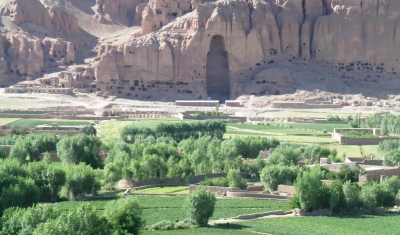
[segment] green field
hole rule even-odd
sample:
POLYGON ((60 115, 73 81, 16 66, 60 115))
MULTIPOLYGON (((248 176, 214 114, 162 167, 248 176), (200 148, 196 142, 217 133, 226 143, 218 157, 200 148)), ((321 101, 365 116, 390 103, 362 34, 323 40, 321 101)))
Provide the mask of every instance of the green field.
POLYGON ((188 193, 188 186, 179 186, 177 187, 156 187, 143 189, 132 191, 130 192, 133 194, 183 194, 188 193))
POLYGON ((398 223, 400 219, 400 214, 393 213, 380 216, 376 215, 349 216, 337 217, 332 216, 300 217, 277 218, 254 220, 244 222, 229 224, 229 228, 225 225, 216 226, 204 228, 197 228, 186 230, 160 231, 143 231, 143 234, 150 235, 194 234, 236 234, 240 235, 255 234, 293 235, 336 235, 340 234, 363 235, 391 235, 400 234, 398 230, 398 223))
POLYGON ((0 126, 3 126, 16 121, 20 119, 16 118, 0 118, 0 126))
POLYGON ((269 135, 257 133, 253 133, 240 131, 227 131, 223 138, 227 138, 241 136, 259 136, 269 138, 274 138, 282 142, 294 143, 299 144, 313 144, 332 145, 339 142, 338 141, 329 137, 330 136, 305 136, 283 135, 269 135))
MULTIPOLYGON (((182 220, 188 217, 183 207, 186 196, 146 196, 137 195, 132 196, 136 198, 140 206, 143 210, 144 217, 148 225, 164 220, 176 221, 175 219, 182 220)), ((212 220, 233 217, 243 214, 247 214, 270 211, 277 210, 289 210, 289 206, 288 202, 284 201, 260 200, 242 199, 217 199, 216 208, 212 220)), ((74 209, 86 201, 68 201, 64 202, 56 203, 61 211, 65 211, 69 209, 74 209)), ((92 198, 91 204, 94 206, 101 212, 109 201, 118 198, 116 197, 97 199, 92 198)))
POLYGON ((348 128, 350 127, 349 124, 339 124, 331 123, 327 122, 329 123, 287 123, 289 124, 294 128, 299 128, 310 129, 318 131, 322 131, 325 130, 328 132, 333 132, 333 129, 336 128, 348 128))
POLYGON ((50 125, 54 123, 56 123, 61 126, 70 126, 87 125, 91 122, 89 121, 75 120, 56 120, 48 119, 44 120, 40 119, 20 119, 15 121, 14 121, 7 124, 7 126, 18 126, 31 127, 35 127, 39 125, 50 125))
POLYGON ((258 131, 273 132, 289 134, 309 134, 315 131, 321 132, 325 130, 332 133, 334 128, 347 128, 351 127, 347 124, 328 123, 280 123, 274 122, 273 125, 264 125, 242 124, 237 124, 229 123, 228 126, 244 129, 256 130, 258 131), (290 125, 293 128, 289 128, 274 126, 280 124, 290 125))
MULTIPOLYGON (((349 157, 362 157, 361 154, 360 147, 362 146, 352 145, 331 145, 329 146, 331 149, 335 148, 338 152, 338 156, 343 156, 343 153, 346 153, 346 156, 349 157)), ((366 155, 368 156, 372 154, 375 156, 379 156, 377 148, 378 148, 378 145, 365 145, 361 147, 363 147, 366 155)))
POLYGON ((371 215, 332 217, 327 216, 305 217, 301 217, 281 218, 252 221, 238 223, 238 225, 247 226, 253 231, 277 235, 307 235, 311 234, 316 235, 335 235, 339 234, 364 235, 371 234, 381 235, 385 234, 389 235, 400 234, 398 228, 398 224, 400 220, 400 214, 389 214, 381 216, 371 215))
MULTIPOLYGON (((249 130, 265 132, 272 133, 278 133, 292 135, 313 135, 317 134, 315 131, 307 130, 295 129, 282 127, 274 126, 263 125, 243 124, 236 124, 230 123, 227 125, 230 130, 235 130, 234 128, 238 128, 240 129, 236 131, 244 131, 249 130), (230 127, 235 127, 233 128, 229 128, 230 127)), ((318 133, 318 134, 322 134, 323 133, 318 133)))
POLYGON ((348 115, 352 115, 353 117, 357 114, 361 113, 361 115, 372 115, 376 113, 381 113, 381 111, 377 110, 359 110, 355 108, 354 109, 350 109, 348 108, 344 109, 340 108, 340 109, 318 110, 303 110, 305 109, 298 110, 294 109, 277 111, 275 110, 271 112, 272 111, 267 111, 260 113, 257 114, 257 116, 262 117, 277 118, 300 117, 317 117, 326 118, 328 114, 333 115, 338 115, 341 117, 347 117, 348 115))

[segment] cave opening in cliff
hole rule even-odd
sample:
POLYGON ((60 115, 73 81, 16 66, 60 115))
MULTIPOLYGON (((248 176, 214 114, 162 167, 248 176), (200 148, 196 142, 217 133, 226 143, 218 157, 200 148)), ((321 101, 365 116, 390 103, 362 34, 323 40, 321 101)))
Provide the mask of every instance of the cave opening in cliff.
POLYGON ((210 49, 207 55, 206 70, 206 85, 208 96, 215 100, 225 101, 230 99, 230 87, 229 66, 228 53, 225 49, 225 45, 224 38, 219 35, 214 35, 211 39, 210 45, 210 49))

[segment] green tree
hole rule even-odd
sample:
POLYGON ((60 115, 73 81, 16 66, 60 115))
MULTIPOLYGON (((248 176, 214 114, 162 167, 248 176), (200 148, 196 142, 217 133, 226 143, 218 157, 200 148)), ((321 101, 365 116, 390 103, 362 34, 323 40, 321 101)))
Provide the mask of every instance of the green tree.
POLYGON ((71 199, 76 199, 77 196, 82 197, 88 194, 96 194, 100 187, 100 183, 96 180, 96 176, 94 170, 89 166, 82 163, 78 164, 80 165, 68 165, 66 169, 66 181, 65 185, 62 189, 62 195, 71 199))
POLYGON ((72 235, 106 235, 113 234, 112 228, 105 218, 99 215, 98 211, 87 203, 86 203, 73 210, 69 210, 68 212, 62 213, 55 219, 49 219, 46 223, 42 223, 37 226, 33 232, 33 235, 72 235))
POLYGON ((1 191, 1 195, 0 199, 1 205, 1 212, 10 207, 28 207, 34 205, 39 202, 40 198, 40 191, 38 187, 37 187, 32 179, 23 178, 19 177, 20 178, 15 178, 10 180, 15 182, 9 182, 9 184, 3 184, 1 191))
POLYGON ((379 186, 375 183, 370 183, 363 185, 363 186, 361 190, 361 194, 360 196, 363 203, 363 207, 366 209, 371 209, 373 210, 379 206, 378 197, 379 186))
POLYGON ((22 208, 16 207, 8 208, 4 213, 1 219, 2 225, 0 235, 15 235, 32 234, 38 225, 44 223, 48 220, 56 219, 60 214, 56 204, 55 206, 34 206, 27 208, 22 208))
POLYGON ((142 169, 145 177, 148 178, 163 178, 167 175, 168 171, 168 169, 165 161, 163 157, 160 157, 156 155, 145 155, 144 157, 143 155, 142 165, 142 169))
POLYGON ((291 165, 297 165, 297 162, 299 158, 302 154, 301 149, 297 147, 289 145, 290 144, 280 144, 275 150, 268 158, 267 161, 267 165, 279 165, 277 164, 290 166, 291 165))
POLYGON ((109 202, 106 206, 105 211, 105 217, 107 218, 108 222, 113 228, 114 232, 118 232, 118 234, 130 234, 139 235, 139 229, 144 225, 144 221, 142 218, 142 212, 139 205, 133 197, 126 197, 121 199, 120 199, 109 202))
POLYGON ((238 187, 242 189, 243 190, 247 188, 247 180, 243 179, 241 175, 240 174, 239 170, 234 169, 230 169, 227 175, 227 176, 229 183, 229 187, 238 187))
POLYGON ((356 183, 352 183, 351 181, 346 181, 343 186, 343 192, 346 205, 345 207, 347 212, 347 213, 351 213, 358 209, 360 205, 360 189, 356 183))
POLYGON ((20 165, 19 161, 18 161, 14 159, 0 159, 0 173, 3 173, 7 175, 17 176, 26 177, 27 175, 26 169, 20 165))
POLYGON ((294 185, 296 190, 296 194, 298 194, 299 201, 302 209, 307 211, 311 211, 315 209, 319 209, 320 205, 322 204, 320 200, 322 198, 327 198, 325 197, 319 197, 319 192, 322 186, 321 179, 322 179, 321 172, 318 167, 314 167, 311 171, 304 171, 299 173, 297 177, 294 185))
POLYGON ((0 147, 0 159, 4 159, 7 158, 8 154, 8 152, 6 148, 2 147, 0 147))
POLYGON ((292 184, 296 178, 299 169, 293 166, 271 165, 269 165, 262 169, 260 176, 260 180, 265 183, 268 188, 272 190, 277 190, 278 185, 281 184, 292 184))
POLYGON ((215 207, 216 199, 214 195, 211 191, 206 191, 203 189, 197 189, 197 190, 187 196, 185 207, 191 219, 196 222, 199 226, 203 227, 208 225, 207 224, 209 219, 213 215, 215 207))
POLYGON ((86 135, 95 136, 96 136, 97 132, 97 131, 94 126, 95 125, 90 124, 86 130, 85 133, 86 135))
POLYGON ((345 196, 343 192, 343 186, 341 182, 339 181, 332 181, 330 187, 329 185, 330 193, 329 204, 330 212, 332 213, 336 213, 344 209, 345 205, 345 196))
POLYGON ((350 121, 349 120, 349 125, 353 128, 360 128, 361 126, 361 114, 356 114, 355 118, 350 121))
POLYGON ((94 168, 98 168, 100 165, 100 161, 98 157, 98 154, 102 145, 100 138, 85 135, 81 133, 80 135, 76 135, 62 138, 57 144, 57 154, 58 156, 64 164, 73 163, 77 164, 83 162, 90 165, 94 168))
POLYGON ((45 152, 43 156, 43 157, 42 161, 48 164, 51 164, 52 163, 52 159, 51 156, 49 152, 45 152))
POLYGON ((259 156, 259 157, 249 163, 245 165, 245 172, 246 172, 254 179, 260 179, 260 174, 263 168, 266 166, 266 162, 259 156))

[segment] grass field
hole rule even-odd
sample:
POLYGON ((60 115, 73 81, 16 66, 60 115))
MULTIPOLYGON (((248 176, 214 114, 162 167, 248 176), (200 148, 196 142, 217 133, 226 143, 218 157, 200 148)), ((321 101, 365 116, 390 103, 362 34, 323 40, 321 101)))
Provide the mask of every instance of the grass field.
POLYGON ((232 130, 234 130, 233 128, 229 128, 230 127, 239 128, 241 129, 237 131, 242 131, 249 130, 266 132, 273 133, 278 133, 292 135, 298 135, 296 134, 303 135, 301 134, 308 135, 312 135, 317 133, 314 131, 287 128, 275 126, 262 125, 242 124, 238 124, 228 123, 228 128, 232 130))
MULTIPOLYGON (((338 152, 338 156, 343 156, 343 153, 346 153, 346 156, 349 157, 362 157, 361 154, 360 147, 362 146, 352 145, 332 145, 328 147, 332 148, 330 149, 336 148, 336 149, 338 152)), ((377 148, 378 148, 378 145, 365 145, 361 147, 363 147, 366 155, 368 155, 372 154, 375 156, 379 156, 377 148)))
POLYGON ((237 224, 245 227, 249 227, 252 231, 277 235, 307 235, 311 234, 316 235, 335 235, 340 234, 363 235, 375 234, 378 235, 385 234, 389 235, 400 234, 398 227, 398 223, 400 220, 400 214, 387 214, 381 216, 371 215, 332 217, 325 216, 307 217, 302 217, 280 218, 243 222, 237 224))
MULTIPOLYGON (((177 219, 182 220, 188 217, 183 207, 186 196, 150 196, 134 195, 140 206, 143 210, 143 214, 147 224, 149 225, 164 220, 174 221, 177 219)), ((283 201, 240 199, 217 199, 216 208, 213 217, 210 219, 219 219, 233 217, 243 214, 247 214, 270 211, 277 210, 289 210, 289 206, 288 202, 283 201)), ((67 201, 58 203, 57 204, 60 210, 63 211, 76 208, 83 203, 88 201, 67 201)), ((109 201, 118 198, 116 197, 111 197, 90 201, 91 205, 95 206, 100 213, 102 212, 109 201)))
POLYGON ((16 121, 20 119, 16 118, 0 118, 0 126, 3 126, 16 121))
POLYGON ((15 126, 34 127, 40 125, 47 125, 45 124, 51 125, 52 123, 56 123, 61 126, 72 126, 83 125, 87 125, 91 122, 87 121, 77 120, 54 120, 48 119, 50 120, 32 119, 20 119, 15 121, 14 121, 7 124, 7 126, 15 126))
POLYGON ((224 136, 224 138, 228 138, 232 137, 233 138, 237 136, 259 136, 269 138, 274 138, 282 142, 294 143, 299 144, 313 144, 332 145, 339 142, 338 141, 329 137, 330 136, 305 136, 283 135, 269 135, 257 133, 253 133, 240 131, 227 131, 227 132, 224 136))
POLYGON ((354 108, 343 108, 345 109, 339 108, 341 109, 329 109, 329 111, 325 110, 294 110, 296 109, 278 111, 274 110, 273 112, 269 111, 266 111, 262 113, 260 113, 256 116, 265 117, 276 117, 280 118, 295 117, 321 117, 326 118, 328 114, 334 115, 338 115, 341 117, 347 117, 348 115, 352 115, 353 117, 357 114, 361 113, 361 115, 372 115, 376 113, 380 113, 382 111, 376 110, 361 110, 354 108))
POLYGON ((296 128, 313 129, 311 130, 321 131, 325 130, 328 132, 333 132, 333 129, 336 128, 348 128, 350 127, 349 124, 335 124, 331 123, 327 122, 329 123, 289 123, 292 127, 296 128))
POLYGON ((188 186, 180 186, 176 187, 156 187, 143 189, 132 191, 131 192, 132 194, 136 194, 140 193, 145 194, 183 194, 188 193, 188 186))
POLYGON ((203 228, 197 228, 186 230, 160 231, 143 231, 143 234, 150 235, 194 234, 228 234, 237 235, 258 234, 291 235, 335 235, 340 234, 363 235, 391 235, 400 234, 398 230, 398 222, 400 219, 400 214, 391 213, 384 215, 370 215, 352 216, 334 217, 327 216, 305 217, 273 218, 269 219, 255 220, 231 224, 227 228, 227 225, 222 225, 203 228))

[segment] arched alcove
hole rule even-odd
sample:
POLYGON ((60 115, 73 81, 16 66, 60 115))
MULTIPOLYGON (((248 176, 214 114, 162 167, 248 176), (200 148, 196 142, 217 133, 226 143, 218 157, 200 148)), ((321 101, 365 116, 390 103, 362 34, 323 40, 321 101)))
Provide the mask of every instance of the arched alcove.
POLYGON ((230 99, 230 89, 229 66, 228 54, 225 49, 225 45, 224 38, 219 35, 214 35, 211 40, 210 45, 210 49, 207 55, 206 70, 206 84, 208 96, 215 100, 224 101, 230 99))

